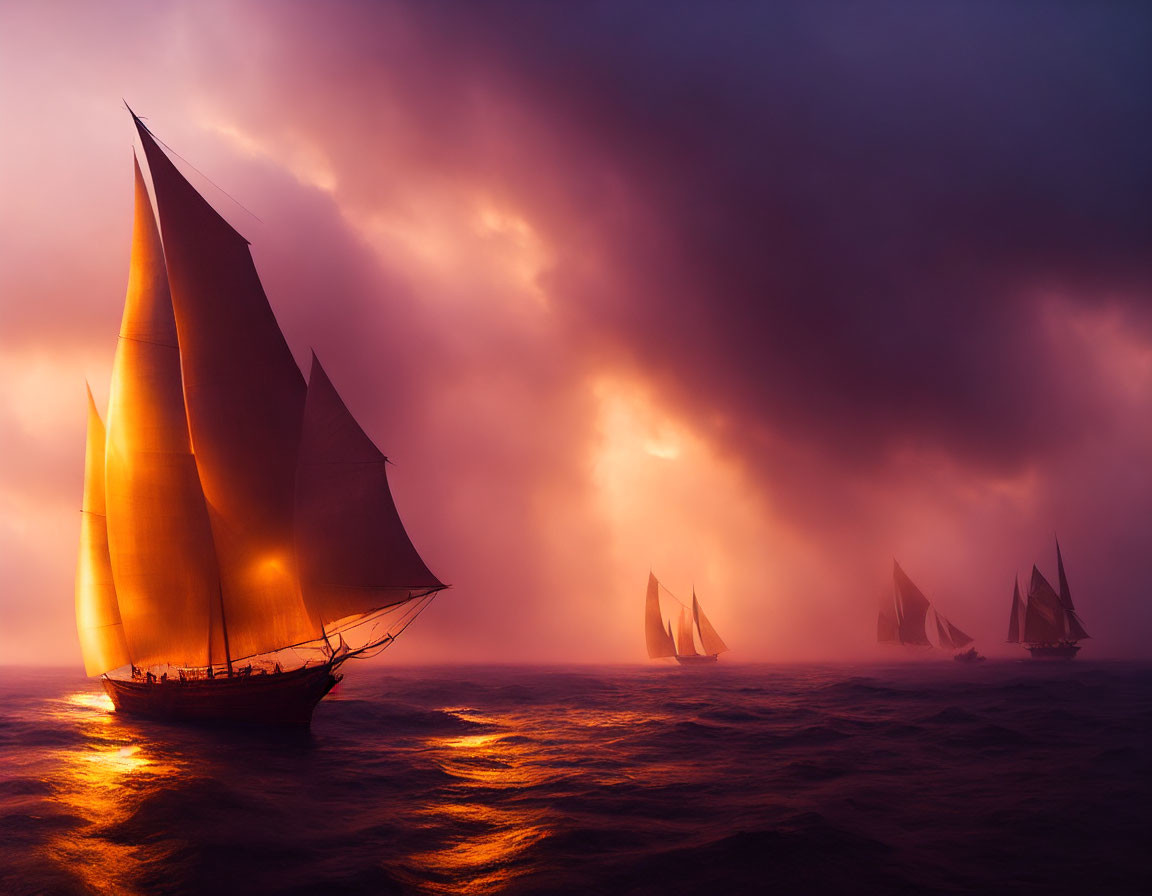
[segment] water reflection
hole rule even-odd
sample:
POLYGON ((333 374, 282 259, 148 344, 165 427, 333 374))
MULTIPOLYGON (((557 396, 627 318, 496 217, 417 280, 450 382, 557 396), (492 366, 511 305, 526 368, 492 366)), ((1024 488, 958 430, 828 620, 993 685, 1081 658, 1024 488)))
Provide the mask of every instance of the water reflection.
MULTIPOLYGON (((141 795, 176 773, 173 765, 155 752, 137 730, 115 715, 110 699, 103 692, 77 691, 50 703, 47 713, 50 718, 76 733, 72 746, 54 751, 48 779, 56 804, 84 827, 105 830, 129 818, 138 806, 141 795)), ((91 892, 133 895, 144 892, 133 885, 142 864, 157 858, 158 848, 123 842, 107 836, 75 836, 74 832, 63 832, 49 844, 48 851, 61 866, 71 869, 91 892)))

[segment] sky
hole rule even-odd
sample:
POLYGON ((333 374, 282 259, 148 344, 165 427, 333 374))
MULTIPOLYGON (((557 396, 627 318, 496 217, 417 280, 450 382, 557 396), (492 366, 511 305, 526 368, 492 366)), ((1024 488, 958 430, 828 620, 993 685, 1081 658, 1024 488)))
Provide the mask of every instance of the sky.
POLYGON ((649 569, 682 601, 695 592, 738 662, 891 658, 874 644, 877 601, 891 593, 894 557, 940 609, 992 656, 1020 651, 1004 643, 1014 575, 1026 584, 1033 563, 1054 580, 1057 534, 1093 658, 1152 656, 1152 166, 1152 122, 1147 113, 1152 16, 1138 4, 1016 3, 542 4, 538 3, 102 3, 0 2, 0 550, 0 662, 80 664, 72 610, 86 418, 85 379, 104 408, 126 282, 132 205, 132 130, 124 99, 176 153, 184 174, 248 240, 272 307, 301 367, 314 349, 354 415, 391 460, 390 483, 411 538, 448 590, 390 652, 388 662, 644 662, 643 597, 649 569))

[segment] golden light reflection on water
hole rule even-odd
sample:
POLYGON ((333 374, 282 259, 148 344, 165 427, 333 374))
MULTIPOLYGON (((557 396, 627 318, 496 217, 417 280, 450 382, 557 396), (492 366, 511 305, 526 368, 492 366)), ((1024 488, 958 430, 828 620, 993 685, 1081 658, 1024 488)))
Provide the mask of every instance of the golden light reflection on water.
MULTIPOLYGON (((598 729, 594 740, 610 750, 613 729, 623 735, 655 720, 652 714, 625 709, 571 707, 559 713, 550 712, 546 737, 541 737, 540 721, 529 714, 494 716, 463 708, 447 708, 443 710, 466 722, 496 730, 485 733, 432 737, 423 746, 436 765, 453 777, 453 783, 444 790, 444 798, 420 810, 437 827, 456 831, 442 847, 414 855, 410 859, 432 873, 436 891, 446 894, 489 894, 507 887, 512 880, 532 870, 526 854, 537 842, 554 835, 562 821, 552 809, 532 803, 530 790, 563 788, 563 778, 579 777, 581 787, 599 787, 633 780, 629 771, 612 763, 596 764, 588 754, 589 728, 598 729)), ((668 769, 648 768, 657 777, 677 775, 672 765, 668 769)))
POLYGON ((172 776, 176 770, 116 717, 110 700, 105 693, 78 691, 53 702, 47 714, 78 734, 77 746, 55 751, 49 781, 56 801, 69 814, 95 827, 96 836, 84 828, 59 836, 47 847, 58 862, 78 874, 89 891, 123 896, 135 896, 142 891, 127 882, 134 879, 141 863, 155 856, 142 854, 148 848, 99 836, 99 831, 123 821, 135 811, 140 794, 153 788, 158 780, 172 776))

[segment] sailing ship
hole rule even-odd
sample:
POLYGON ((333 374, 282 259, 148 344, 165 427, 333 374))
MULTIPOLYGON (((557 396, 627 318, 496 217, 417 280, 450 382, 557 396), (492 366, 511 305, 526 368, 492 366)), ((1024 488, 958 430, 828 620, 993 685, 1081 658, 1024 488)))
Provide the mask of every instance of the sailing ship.
POLYGON ((1054 589, 1034 564, 1026 602, 1021 600, 1019 581, 1015 581, 1007 642, 1024 644, 1033 659, 1050 660, 1072 660, 1079 651, 1078 641, 1089 637, 1074 607, 1058 541, 1057 544, 1059 594, 1054 589))
POLYGON ((135 206, 127 292, 104 426, 89 390, 84 496, 76 586, 77 625, 87 674, 101 675, 106 692, 120 712, 162 719, 309 724, 314 707, 340 679, 341 664, 388 647, 445 585, 430 572, 403 528, 390 492, 383 455, 354 419, 314 354, 307 382, 297 366, 266 298, 245 241, 182 176, 144 123, 132 113, 148 173, 147 182, 134 152, 135 206))
POLYGON ((660 583, 650 571, 645 607, 645 632, 649 658, 675 657, 678 663, 686 666, 716 663, 719 655, 729 649, 704 614, 693 587, 691 610, 681 603, 678 621, 677 636, 673 638, 671 619, 667 623, 667 629, 662 617, 659 600, 660 583), (702 652, 696 650, 694 629, 699 635, 702 652))
MULTIPOLYGON (((894 592, 892 598, 884 597, 880 602, 877 630, 877 641, 883 643, 897 643, 907 646, 927 648, 934 647, 928 636, 928 614, 931 609, 934 622, 937 644, 940 649, 960 650, 972 644, 973 638, 951 623, 937 607, 933 606, 923 593, 894 560, 894 592)), ((963 662, 979 661, 982 657, 973 650, 956 654, 955 658, 963 662)))

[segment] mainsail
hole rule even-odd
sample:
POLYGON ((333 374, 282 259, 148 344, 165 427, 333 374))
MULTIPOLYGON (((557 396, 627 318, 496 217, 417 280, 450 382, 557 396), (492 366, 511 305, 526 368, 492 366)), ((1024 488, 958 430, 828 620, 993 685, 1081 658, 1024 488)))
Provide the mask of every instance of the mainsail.
POLYGON ((246 241, 191 186, 162 151, 147 128, 134 116, 152 183, 179 342, 185 407, 200 480, 209 512, 221 582, 226 625, 234 657, 271 651, 321 636, 320 628, 305 606, 296 567, 293 522, 297 458, 306 387, 265 296, 246 241))
POLYGON ((938 639, 940 646, 952 649, 962 648, 972 643, 973 639, 954 625, 939 611, 933 608, 935 617, 938 639))
POLYGON ((1024 641, 1034 643, 1043 643, 1056 642, 1065 638, 1064 611, 1059 596, 1034 564, 1029 590, 1024 629, 1024 641))
MULTIPOLYGON (((113 374, 107 434, 90 398, 84 505, 76 594, 78 628, 89 675, 128 665, 212 666, 237 659, 320 640, 326 624, 425 597, 445 587, 428 569, 407 537, 388 488, 384 458, 355 422, 317 362, 306 388, 260 285, 246 243, 178 173, 145 126, 133 115, 147 162, 156 213, 138 163, 135 168, 135 215, 128 289, 113 374)), ((332 659, 355 655, 341 638, 332 659)), ((390 633, 371 642, 374 647, 392 640, 390 633)))
POLYGON ((127 642, 134 662, 143 666, 168 662, 183 666, 206 666, 226 658, 220 602, 221 589, 208 514, 190 441, 181 378, 180 353, 161 244, 148 194, 138 164, 134 164, 135 212, 127 294, 113 368, 108 417, 106 466, 108 533, 112 569, 127 642))
POLYGON ((698 655, 694 644, 692 619, 686 607, 681 607, 677 635, 677 654, 681 656, 694 656, 698 655))
POLYGON ((898 563, 894 561, 894 580, 896 596, 896 610, 898 622, 898 638, 901 643, 913 645, 930 646, 926 631, 926 618, 930 603, 920 590, 901 569, 898 563))
POLYGON ((670 620, 666 632, 662 620, 659 602, 659 582, 650 571, 645 604, 645 632, 646 642, 649 658, 653 659, 672 656, 676 655, 676 649, 672 634, 670 620))
POLYGON ((75 593, 77 627, 86 673, 96 675, 128 664, 130 660, 116 595, 108 549, 104 471, 105 461, 105 430, 89 388, 88 395, 88 422, 86 446, 84 488, 75 593))
POLYGON ((1065 571, 1058 540, 1056 544, 1057 551, 1059 586, 1059 597, 1065 612, 1065 624, 1069 638, 1073 640, 1085 639, 1090 637, 1085 630, 1075 611, 1065 571))
POLYGON ((698 631, 704 654, 715 655, 728 651, 727 647, 705 615, 693 590, 692 602, 692 615, 698 631))

